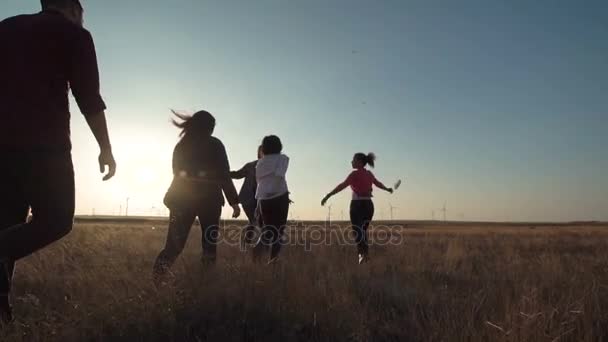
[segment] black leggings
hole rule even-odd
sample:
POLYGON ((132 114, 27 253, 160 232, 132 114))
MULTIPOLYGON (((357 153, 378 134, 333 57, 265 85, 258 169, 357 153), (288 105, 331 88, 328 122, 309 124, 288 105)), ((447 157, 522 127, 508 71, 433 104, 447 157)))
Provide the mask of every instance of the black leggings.
POLYGON ((262 250, 264 250, 270 245, 270 258, 271 260, 277 257, 281 249, 281 238, 287 223, 288 214, 290 202, 288 193, 287 193, 278 197, 266 200, 261 200, 259 205, 263 224, 260 238, 254 250, 254 258, 259 258, 262 250))
POLYGON ((368 243, 367 232, 369 225, 373 218, 374 212, 374 205, 372 200, 352 200, 350 206, 350 217, 352 225, 352 228, 355 234, 355 240, 357 244, 357 250, 359 254, 368 255, 368 243))
POLYGON ((154 267, 155 272, 163 273, 170 268, 184 248, 194 220, 198 216, 202 231, 202 239, 203 261, 210 262, 215 262, 217 253, 217 246, 219 234, 219 226, 222 206, 219 202, 214 204, 210 204, 198 210, 172 210, 170 214, 170 219, 166 243, 164 249, 160 253, 156 260, 154 267))

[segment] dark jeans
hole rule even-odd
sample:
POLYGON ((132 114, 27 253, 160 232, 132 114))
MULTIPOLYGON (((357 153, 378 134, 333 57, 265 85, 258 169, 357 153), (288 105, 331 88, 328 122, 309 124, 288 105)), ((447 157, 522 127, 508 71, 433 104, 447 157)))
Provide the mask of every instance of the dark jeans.
POLYGON ((0 294, 9 292, 12 275, 14 267, 14 262, 56 241, 69 233, 72 229, 75 203, 74 174, 71 156, 70 152, 0 152, 0 159, 4 165, 0 168, 0 258, 3 262, 7 272, 0 272, 0 294), (31 207, 33 218, 30 223, 25 223, 31 207))
POLYGON ((370 200, 352 200, 350 206, 350 217, 352 225, 352 228, 355 234, 355 240, 357 244, 357 250, 359 254, 368 255, 368 242, 367 231, 374 214, 374 203, 370 200))
POLYGON ((271 260, 277 257, 281 249, 281 238, 284 232, 287 222, 290 202, 288 193, 272 199, 260 201, 260 212, 262 219, 262 229, 259 241, 258 242, 253 251, 255 260, 259 259, 262 252, 270 247, 270 260, 271 260))
POLYGON ((217 246, 219 235, 219 226, 222 206, 220 202, 211 204, 203 205, 197 210, 172 210, 170 214, 170 220, 165 248, 161 251, 155 262, 154 271, 160 273, 166 272, 172 265, 183 250, 187 241, 194 220, 198 216, 202 231, 202 239, 203 261, 208 262, 215 262, 217 254, 217 246))

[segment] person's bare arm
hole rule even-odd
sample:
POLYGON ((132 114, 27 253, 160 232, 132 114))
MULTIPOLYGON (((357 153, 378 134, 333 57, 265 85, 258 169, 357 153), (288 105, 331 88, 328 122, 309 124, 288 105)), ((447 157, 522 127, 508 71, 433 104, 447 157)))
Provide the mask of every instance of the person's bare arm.
POLYGON ((373 184, 377 187, 390 193, 393 193, 393 189, 391 188, 386 187, 383 183, 374 178, 373 184))
POLYGON ((346 180, 338 185, 338 186, 324 197, 321 203, 322 205, 323 207, 329 198, 345 189, 349 184, 348 180, 346 180))
POLYGON ((103 178, 104 182, 110 179, 116 174, 116 163, 113 156, 105 114, 102 110, 100 113, 90 114, 85 116, 87 122, 100 148, 100 154, 98 159, 101 174, 105 172, 107 166, 107 173, 103 178))
POLYGON ((246 177, 248 171, 247 169, 249 165, 250 164, 245 164, 240 170, 236 171, 231 171, 230 173, 230 177, 233 179, 241 179, 245 177, 246 177))

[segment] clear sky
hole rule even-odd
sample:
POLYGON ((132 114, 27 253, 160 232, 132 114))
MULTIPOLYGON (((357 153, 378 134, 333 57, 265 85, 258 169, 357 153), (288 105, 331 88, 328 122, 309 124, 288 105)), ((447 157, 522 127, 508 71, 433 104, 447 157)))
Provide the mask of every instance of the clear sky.
MULTIPOLYGON (((376 191, 376 219, 389 218, 389 201, 396 207, 395 218, 426 219, 447 200, 448 219, 485 220, 608 220, 608 3, 604 0, 575 1, 551 0, 374 1, 364 0, 170 0, 83 0, 86 27, 92 32, 97 45, 102 84, 114 149, 119 165, 117 177, 103 184, 96 165, 97 147, 75 105, 72 110, 73 150, 77 181, 77 214, 118 214, 128 196, 131 214, 165 213, 161 200, 171 178, 171 154, 179 132, 169 124, 169 108, 192 111, 206 108, 219 120, 216 135, 225 142, 233 169, 251 160, 262 137, 273 132, 281 137, 292 163, 287 177, 295 204, 292 208, 292 218, 323 219, 327 210, 319 205, 320 199, 348 174, 353 152, 377 152, 376 177, 388 184, 402 177, 404 186, 392 196, 376 191)), ((1 0, 0 17, 39 10, 38 0, 1 0)), ((348 215, 349 191, 332 198, 334 218, 348 215)))

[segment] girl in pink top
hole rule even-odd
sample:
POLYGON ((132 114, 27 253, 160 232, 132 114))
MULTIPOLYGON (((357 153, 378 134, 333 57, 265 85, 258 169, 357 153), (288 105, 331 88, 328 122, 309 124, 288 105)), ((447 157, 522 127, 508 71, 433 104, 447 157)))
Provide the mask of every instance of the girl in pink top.
POLYGON ((352 190, 353 194, 352 200, 350 206, 350 217, 357 244, 358 256, 360 264, 367 262, 368 258, 367 230, 374 214, 374 206, 372 200, 372 193, 373 185, 392 194, 393 189, 387 187, 375 178, 372 172, 366 169, 367 165, 374 168, 376 156, 372 153, 367 154, 361 153, 356 153, 351 163, 353 170, 344 182, 340 183, 337 187, 323 198, 321 204, 324 205, 330 197, 340 192, 350 186, 352 190))

